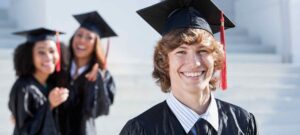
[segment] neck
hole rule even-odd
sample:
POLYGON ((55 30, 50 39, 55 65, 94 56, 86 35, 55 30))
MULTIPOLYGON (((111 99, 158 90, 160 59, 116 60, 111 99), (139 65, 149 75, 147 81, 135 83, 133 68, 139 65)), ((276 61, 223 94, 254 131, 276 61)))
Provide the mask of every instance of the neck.
POLYGON ((75 58, 75 63, 77 67, 77 69, 78 69, 88 64, 90 60, 90 58, 75 58))
POLYGON ((198 114, 200 115, 206 112, 207 109, 209 105, 210 101, 210 97, 211 97, 209 88, 207 88, 203 90, 197 90, 197 92, 189 92, 180 90, 176 90, 178 91, 172 89, 172 92, 173 94, 179 101, 187 106, 198 114))
POLYGON ((46 85, 47 80, 49 76, 50 75, 39 73, 41 72, 35 72, 33 75, 36 80, 41 84, 44 86, 46 85))

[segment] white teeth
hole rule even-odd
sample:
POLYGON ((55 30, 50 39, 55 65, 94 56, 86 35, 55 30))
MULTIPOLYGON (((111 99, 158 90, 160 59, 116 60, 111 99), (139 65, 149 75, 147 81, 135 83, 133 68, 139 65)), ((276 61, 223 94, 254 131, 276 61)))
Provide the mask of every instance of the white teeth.
POLYGON ((201 75, 201 72, 185 72, 183 73, 185 76, 192 77, 196 77, 201 75))
POLYGON ((78 44, 78 48, 81 49, 85 49, 85 46, 79 45, 78 44))
POLYGON ((44 66, 48 66, 46 67, 51 66, 55 63, 49 62, 41 64, 44 66))

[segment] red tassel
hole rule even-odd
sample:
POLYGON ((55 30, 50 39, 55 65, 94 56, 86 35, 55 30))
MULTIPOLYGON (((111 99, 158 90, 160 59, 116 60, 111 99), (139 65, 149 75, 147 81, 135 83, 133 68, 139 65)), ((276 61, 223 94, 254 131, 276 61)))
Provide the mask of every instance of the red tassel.
POLYGON ((104 69, 108 68, 107 67, 107 60, 109 52, 110 46, 110 40, 108 37, 107 42, 107 44, 105 57, 104 62, 104 69))
POLYGON ((59 72, 61 71, 61 50, 60 45, 59 32, 56 32, 56 42, 57 50, 59 55, 58 62, 56 64, 56 71, 59 72))
POLYGON ((221 71, 221 86, 222 90, 226 90, 227 88, 227 71, 226 56, 226 51, 225 36, 224 20, 223 12, 221 10, 221 17, 220 22, 221 20, 220 32, 220 36, 221 44, 223 44, 224 48, 223 46, 224 52, 224 60, 223 67, 221 71))

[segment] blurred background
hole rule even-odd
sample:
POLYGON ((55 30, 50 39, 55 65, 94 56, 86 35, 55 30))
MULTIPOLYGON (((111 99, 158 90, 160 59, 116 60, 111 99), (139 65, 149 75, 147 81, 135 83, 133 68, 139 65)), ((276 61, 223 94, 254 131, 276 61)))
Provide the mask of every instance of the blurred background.
MULTIPOLYGON (((115 101, 108 116, 99 117, 96 123, 98 134, 117 135, 126 122, 152 106, 164 100, 167 95, 162 93, 151 77, 152 63, 152 56, 155 44, 161 36, 138 16, 135 11, 158 2, 158 0, 37 0, 0 0, 0 116, 0 135, 7 135, 12 134, 13 124, 9 121, 10 113, 7 106, 10 89, 16 78, 13 66, 12 57, 13 49, 25 39, 10 34, 15 31, 29 29, 42 26, 52 28, 66 32, 62 39, 66 44, 79 25, 71 15, 97 10, 100 14, 110 25, 119 36, 111 39, 111 46, 108 60, 109 68, 117 83, 117 92, 115 101)), ((259 130, 261 135, 281 135, 285 134, 294 135, 299 134, 300 120, 298 116, 300 112, 300 89, 300 42, 299 38, 300 26, 300 0, 253 0, 249 1, 241 0, 213 0, 219 8, 223 10, 227 16, 235 22, 237 28, 226 31, 226 37, 228 57, 228 91, 219 90, 215 92, 216 97, 238 105, 253 113, 256 117, 259 130)), ((102 43, 106 44, 105 38, 102 43)), ((214 36, 218 38, 219 34, 214 36)))

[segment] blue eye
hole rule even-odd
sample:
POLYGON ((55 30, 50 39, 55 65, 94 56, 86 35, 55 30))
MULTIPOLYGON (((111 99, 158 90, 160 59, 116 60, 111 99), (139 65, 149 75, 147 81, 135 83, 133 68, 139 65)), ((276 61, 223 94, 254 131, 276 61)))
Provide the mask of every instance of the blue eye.
POLYGON ((201 50, 198 50, 198 53, 201 54, 208 53, 209 51, 205 49, 201 50))
POLYGON ((186 54, 186 52, 184 51, 177 51, 176 54, 186 54))

